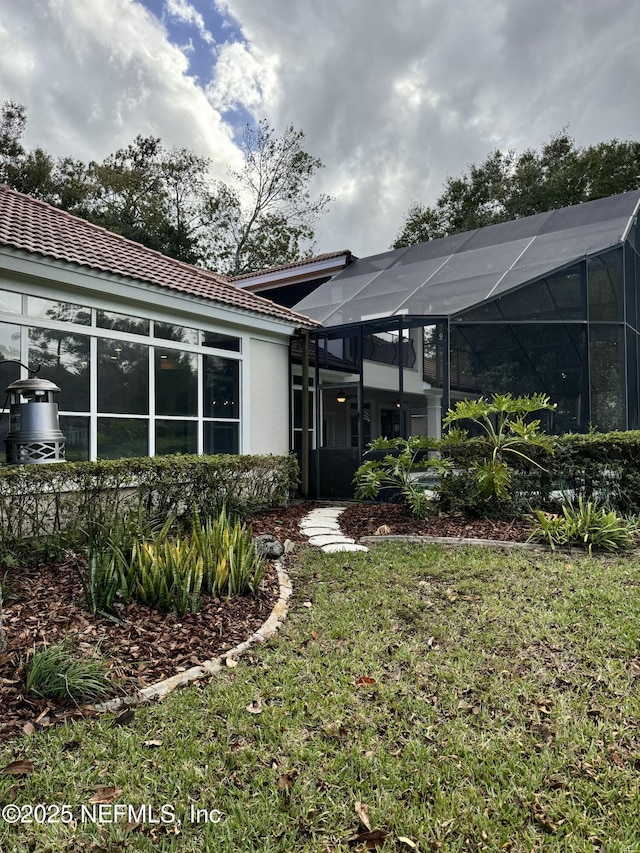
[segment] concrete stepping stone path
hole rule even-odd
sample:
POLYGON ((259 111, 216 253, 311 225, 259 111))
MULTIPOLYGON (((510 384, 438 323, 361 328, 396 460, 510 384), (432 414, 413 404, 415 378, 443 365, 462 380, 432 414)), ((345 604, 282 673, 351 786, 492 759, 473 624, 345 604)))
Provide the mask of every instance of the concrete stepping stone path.
POLYGON ((346 507, 319 507, 306 515, 300 522, 300 530, 309 540, 309 544, 319 547, 325 553, 368 551, 368 547, 357 544, 353 538, 347 537, 342 534, 339 524, 339 517, 346 507))

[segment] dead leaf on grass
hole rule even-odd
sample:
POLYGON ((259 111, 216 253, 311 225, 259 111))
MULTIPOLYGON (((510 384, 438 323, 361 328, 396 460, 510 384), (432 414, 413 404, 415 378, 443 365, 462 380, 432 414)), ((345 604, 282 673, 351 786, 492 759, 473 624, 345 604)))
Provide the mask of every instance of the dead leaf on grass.
POLYGON ((7 775, 20 776, 29 774, 34 770, 34 766, 32 762, 28 760, 16 760, 5 766, 2 772, 7 775))
POLYGON ((234 658, 230 657, 227 657, 225 661, 227 667, 230 668, 234 668, 238 666, 238 660, 234 658))
POLYGON ((360 832, 348 839, 350 844, 365 843, 367 850, 374 850, 385 843, 388 833, 383 830, 375 830, 371 831, 365 830, 360 832))
POLYGON ((250 713, 256 715, 262 713, 262 708, 261 699, 257 699, 247 706, 246 705, 246 710, 250 713))
POLYGON ((28 722, 23 725, 23 726, 22 730, 24 734, 28 736, 32 735, 35 731, 35 727, 32 722, 28 722))
POLYGON ((355 804, 355 810, 361 822, 365 827, 369 831, 371 831, 371 827, 368 815, 368 808, 367 804, 357 801, 355 804))
POLYGON ((143 746, 148 747, 154 747, 154 748, 162 746, 163 742, 161 739, 151 739, 143 742, 143 746))
POLYGON ((285 791, 289 790, 294 784, 296 779, 299 774, 295 769, 280 775, 278 781, 278 786, 280 790, 285 791))
POLYGON ((361 676, 354 683, 355 687, 365 686, 369 686, 377 684, 376 679, 371 677, 361 676))
POLYGON ((115 786, 101 786, 95 786, 94 793, 89 800, 89 804, 110 804, 122 793, 122 789, 115 786))
POLYGON ((397 841, 413 849, 417 849, 417 845, 410 838, 403 836, 398 836, 397 841))

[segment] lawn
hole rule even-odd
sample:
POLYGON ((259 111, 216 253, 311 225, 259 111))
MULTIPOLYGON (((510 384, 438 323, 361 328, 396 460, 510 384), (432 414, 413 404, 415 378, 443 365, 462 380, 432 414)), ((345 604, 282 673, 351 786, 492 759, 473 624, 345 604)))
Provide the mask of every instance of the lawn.
POLYGON ((385 850, 627 853, 640 850, 640 569, 637 557, 607 558, 530 551, 380 544, 367 554, 324 555, 309 549, 292 569, 294 595, 289 617, 277 638, 251 652, 220 676, 170 695, 161 703, 138 708, 132 719, 115 725, 113 715, 35 733, 1 745, 0 768, 21 760, 25 775, 0 774, 0 803, 55 804, 61 810, 39 810, 38 818, 59 817, 59 823, 0 824, 1 851, 253 851, 324 851, 385 850), (134 807, 115 823, 116 804, 134 807))

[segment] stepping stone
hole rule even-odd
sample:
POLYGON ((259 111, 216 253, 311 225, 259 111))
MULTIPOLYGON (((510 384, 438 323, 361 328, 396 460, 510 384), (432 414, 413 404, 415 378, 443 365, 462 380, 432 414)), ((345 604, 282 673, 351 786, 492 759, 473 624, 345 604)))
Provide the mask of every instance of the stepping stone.
POLYGON ((325 526, 301 527, 301 531, 305 536, 310 537, 320 535, 327 535, 331 534, 336 535, 341 535, 340 527, 336 526, 325 526))
POLYGON ((327 534, 314 536, 309 539, 309 544, 321 547, 325 545, 336 544, 353 544, 355 540, 344 536, 338 532, 334 534, 327 534))
POLYGON ((317 519, 319 518, 335 520, 339 515, 343 513, 345 508, 337 508, 333 509, 329 508, 320 508, 310 512, 305 518, 312 518, 317 519))
POLYGON ((359 551, 369 552, 369 548, 365 546, 356 544, 351 544, 344 542, 346 543, 340 543, 328 544, 321 547, 321 550, 325 553, 352 552, 359 551))

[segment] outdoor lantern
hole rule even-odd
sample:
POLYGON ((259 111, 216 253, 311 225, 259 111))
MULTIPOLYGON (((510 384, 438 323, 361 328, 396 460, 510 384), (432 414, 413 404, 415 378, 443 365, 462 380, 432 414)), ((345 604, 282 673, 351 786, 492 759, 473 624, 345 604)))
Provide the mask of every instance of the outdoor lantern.
POLYGON ((6 460, 8 464, 41 464, 65 461, 65 438, 59 427, 58 405, 53 400, 53 395, 61 390, 56 384, 49 380, 37 378, 28 378, 13 382, 6 389, 9 397, 10 427, 5 439, 6 451, 6 460))
POLYGON ((337 395, 336 399, 338 403, 342 403, 341 404, 346 402, 346 395, 344 391, 340 390, 337 395))

